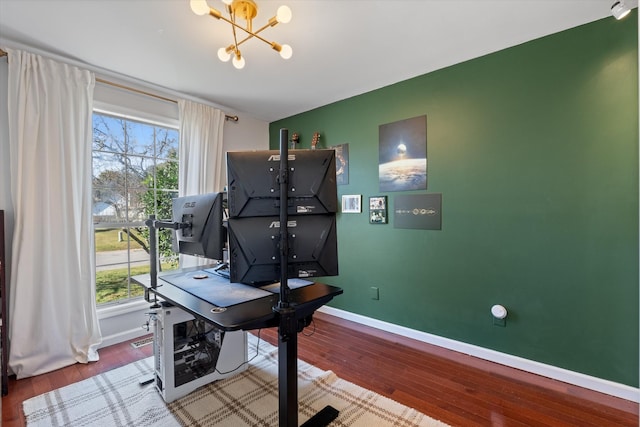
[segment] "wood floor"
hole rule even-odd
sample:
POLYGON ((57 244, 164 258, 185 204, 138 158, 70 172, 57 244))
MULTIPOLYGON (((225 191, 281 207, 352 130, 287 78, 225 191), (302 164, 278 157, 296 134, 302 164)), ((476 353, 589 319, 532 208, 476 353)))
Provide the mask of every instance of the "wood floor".
MULTIPOLYGON (((313 324, 299 335, 298 354, 300 358, 322 369, 332 370, 340 377, 393 399, 451 425, 462 426, 638 426, 638 404, 520 371, 361 325, 321 313, 317 313, 313 324)), ((100 361, 86 365, 77 364, 51 373, 17 381, 10 378, 9 395, 2 398, 2 427, 25 426, 21 402, 26 399, 152 355, 152 345, 135 349, 127 342, 100 350, 100 361)), ((262 338, 277 346, 277 330, 271 329, 260 332, 262 338)))

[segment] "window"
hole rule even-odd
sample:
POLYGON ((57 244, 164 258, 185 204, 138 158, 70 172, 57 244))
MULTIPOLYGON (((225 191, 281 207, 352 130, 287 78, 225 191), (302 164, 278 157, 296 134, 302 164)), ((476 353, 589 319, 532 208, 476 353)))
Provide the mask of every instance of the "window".
MULTIPOLYGON (((150 272, 148 231, 143 222, 152 214, 161 219, 171 219, 171 200, 178 195, 178 149, 179 133, 175 128, 102 113, 93 112, 93 213, 96 253, 96 304, 123 302, 143 296, 143 288, 131 282, 129 277, 150 272)), ((177 259, 171 250, 171 230, 158 230, 158 250, 161 270, 177 269, 177 259)))

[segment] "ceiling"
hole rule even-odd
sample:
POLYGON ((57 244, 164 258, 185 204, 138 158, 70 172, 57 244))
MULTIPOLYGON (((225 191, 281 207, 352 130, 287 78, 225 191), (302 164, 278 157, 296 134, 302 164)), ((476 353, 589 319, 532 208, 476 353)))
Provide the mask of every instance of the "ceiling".
MULTIPOLYGON (((264 25, 282 3, 289 5, 293 14, 292 22, 267 29, 260 34, 271 41, 293 46, 293 57, 286 61, 264 43, 254 38, 241 46, 247 65, 240 71, 216 58, 217 49, 232 43, 230 25, 207 16, 198 16, 191 12, 188 0, 0 0, 0 45, 46 51, 97 70, 107 70, 221 106, 229 112, 239 112, 270 122, 544 36, 603 18, 611 19, 610 10, 613 0, 257 0, 259 12, 254 21, 254 29, 264 25)), ((221 0, 208 0, 209 6, 224 10, 221 0)))

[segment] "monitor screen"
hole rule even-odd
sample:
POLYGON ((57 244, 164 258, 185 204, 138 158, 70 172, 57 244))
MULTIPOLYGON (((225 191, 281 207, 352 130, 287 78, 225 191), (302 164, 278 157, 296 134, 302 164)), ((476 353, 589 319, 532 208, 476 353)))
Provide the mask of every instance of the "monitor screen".
MULTIPOLYGON (((228 152, 227 156, 229 217, 279 216, 280 202, 280 186, 278 181, 280 162, 280 153, 276 150, 228 152)), ((335 150, 330 149, 320 150, 290 150, 288 156, 288 215, 297 215, 335 213, 338 205, 337 196, 335 150)))
POLYGON ((223 193, 209 193, 205 194, 180 197, 173 199, 173 221, 188 224, 186 228, 176 230, 174 234, 174 251, 183 254, 199 256, 215 260, 223 260, 223 255, 226 244, 226 230, 223 224, 224 214, 223 193))
MULTIPOLYGON (((230 281, 259 286, 280 280, 280 227, 279 216, 265 217, 230 218, 228 223, 229 229, 229 249, 230 281)), ((338 274, 337 240, 336 235, 336 218, 334 213, 323 215, 293 215, 288 217, 288 243, 289 249, 287 278, 304 278, 324 276, 334 276, 338 274)))

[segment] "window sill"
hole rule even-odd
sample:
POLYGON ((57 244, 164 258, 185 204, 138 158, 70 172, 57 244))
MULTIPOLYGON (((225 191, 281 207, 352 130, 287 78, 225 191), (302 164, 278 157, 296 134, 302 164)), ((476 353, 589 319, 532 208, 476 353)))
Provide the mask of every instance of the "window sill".
POLYGON ((149 307, 149 303, 142 298, 135 301, 118 304, 109 305, 104 307, 97 307, 97 313, 98 319, 101 320, 110 318, 146 309, 149 307))

